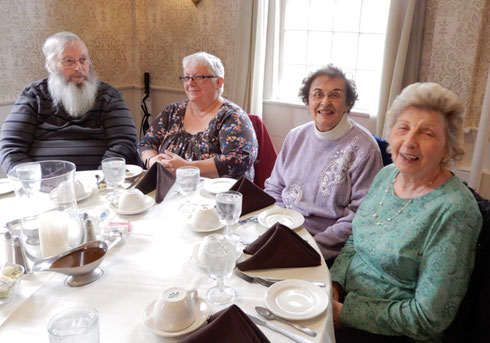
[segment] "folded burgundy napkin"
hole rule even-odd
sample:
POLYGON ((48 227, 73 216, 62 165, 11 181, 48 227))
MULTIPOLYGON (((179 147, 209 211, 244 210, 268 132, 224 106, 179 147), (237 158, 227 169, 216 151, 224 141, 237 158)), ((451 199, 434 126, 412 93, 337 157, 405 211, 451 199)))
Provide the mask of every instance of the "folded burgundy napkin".
POLYGON ((261 343, 270 342, 262 332, 258 328, 239 307, 235 305, 231 305, 231 306, 223 310, 212 315, 208 320, 208 324, 185 338, 181 343, 233 342, 234 343, 261 343))
POLYGON ((162 165, 159 163, 154 163, 148 171, 143 177, 135 186, 135 188, 141 190, 145 194, 146 194, 156 189, 155 201, 159 203, 162 201, 175 181, 175 176, 162 165))
POLYGON ((292 230, 277 222, 262 235, 244 249, 244 253, 253 255, 243 262, 237 264, 237 268, 243 271, 252 270, 276 268, 305 267, 321 265, 321 258, 318 252, 308 243, 292 230))
POLYGON ((241 215, 244 215, 254 211, 259 210, 275 203, 275 199, 260 188, 247 178, 242 176, 236 182, 229 190, 240 192, 243 196, 242 209, 241 215))

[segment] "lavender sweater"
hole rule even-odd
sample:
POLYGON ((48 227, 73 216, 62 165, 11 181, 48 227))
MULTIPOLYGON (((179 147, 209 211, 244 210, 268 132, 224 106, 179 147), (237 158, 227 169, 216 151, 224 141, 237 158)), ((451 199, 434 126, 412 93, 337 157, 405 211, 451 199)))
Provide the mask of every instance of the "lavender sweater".
POLYGON ((366 195, 375 176, 382 167, 382 158, 376 142, 371 134, 364 128, 353 121, 349 120, 352 127, 341 137, 335 140, 325 140, 318 137, 315 131, 314 122, 310 122, 291 130, 288 134, 276 162, 270 178, 265 181, 265 191, 275 198, 278 205, 298 211, 305 217, 305 226, 314 237, 320 248, 326 260, 336 257, 352 232, 352 221, 357 210, 366 195))

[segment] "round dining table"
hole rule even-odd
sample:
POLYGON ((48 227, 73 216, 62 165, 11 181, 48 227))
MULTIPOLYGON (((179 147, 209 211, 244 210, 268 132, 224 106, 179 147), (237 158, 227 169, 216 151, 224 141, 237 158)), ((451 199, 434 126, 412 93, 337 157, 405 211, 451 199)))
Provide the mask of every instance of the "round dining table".
MULTIPOLYGON (((65 285, 66 275, 50 272, 32 272, 24 276, 13 299, 0 307, 0 342, 49 342, 47 327, 48 321, 56 314, 70 307, 85 305, 95 308, 99 314, 100 342, 178 342, 186 336, 167 337, 153 333, 143 324, 143 314, 147 308, 164 290, 174 286, 198 290, 198 296, 205 299, 207 290, 215 285, 203 266, 195 261, 196 246, 211 232, 196 232, 189 225, 188 215, 178 210, 184 199, 174 184, 161 203, 154 205, 143 213, 132 215, 121 215, 113 212, 106 198, 109 191, 99 190, 96 184, 96 175, 102 176, 102 171, 77 172, 76 176, 92 193, 77 204, 80 213, 98 214, 106 211, 112 222, 131 222, 131 232, 118 244, 109 250, 100 266, 104 273, 97 281, 81 287, 69 287, 65 285)), ((313 267, 271 269, 247 272, 248 275, 280 279, 295 279, 325 283, 321 291, 327 294, 327 309, 314 318, 298 322, 318 333, 316 337, 309 336, 277 320, 272 320, 268 323, 302 337, 311 342, 335 343, 332 315, 331 280, 329 271, 322 257, 321 265, 313 267)), ((224 281, 237 292, 233 302, 244 312, 260 318, 254 306, 266 306, 266 292, 268 288, 260 284, 247 282, 233 274, 224 281)), ((23 214, 21 201, 13 192, 0 194, 0 233, 6 232, 6 224, 19 219, 23 214)), ((267 228, 254 221, 235 225, 234 231, 240 235, 241 242, 246 244, 265 232, 267 228)), ((200 187, 191 200, 197 204, 214 204, 213 196, 200 187)), ((290 339, 263 326, 257 326, 271 342, 292 342, 290 339)), ((294 231, 319 252, 318 245, 303 226, 294 231)), ((6 261, 4 234, 0 234, 0 266, 6 261)), ((221 305, 209 304, 211 314, 228 307, 232 303, 221 305)), ((257 211, 242 218, 258 215, 262 211, 257 211)), ((220 229, 211 233, 223 233, 220 229)), ((129 186, 129 181, 122 186, 129 186)))

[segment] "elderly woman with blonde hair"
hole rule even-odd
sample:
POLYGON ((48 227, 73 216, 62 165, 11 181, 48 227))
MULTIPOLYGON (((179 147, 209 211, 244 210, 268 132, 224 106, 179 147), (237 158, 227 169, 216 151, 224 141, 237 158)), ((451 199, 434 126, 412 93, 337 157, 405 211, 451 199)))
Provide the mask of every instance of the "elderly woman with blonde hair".
POLYGON ((457 95, 437 83, 418 83, 406 87, 394 101, 388 113, 389 141, 394 163, 382 169, 376 177, 364 201, 357 212, 352 225, 353 233, 337 258, 331 270, 334 292, 334 321, 336 328, 337 342, 404 342, 409 341, 440 342, 445 330, 455 318, 460 303, 466 292, 474 263, 476 243, 483 222, 477 203, 469 190, 450 170, 450 166, 462 156, 463 106, 457 95))

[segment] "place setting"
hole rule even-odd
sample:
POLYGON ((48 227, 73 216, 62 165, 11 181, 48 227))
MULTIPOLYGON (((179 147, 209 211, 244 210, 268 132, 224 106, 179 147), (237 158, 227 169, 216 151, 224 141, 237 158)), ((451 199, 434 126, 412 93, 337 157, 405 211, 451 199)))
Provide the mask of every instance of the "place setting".
POLYGON ((181 287, 171 287, 163 291, 163 292, 145 308, 142 317, 143 324, 146 328, 157 336, 171 338, 185 335, 195 331, 205 324, 209 317, 211 310, 209 305, 205 299, 199 296, 197 290, 187 290, 181 287))
POLYGON ((12 184, 9 180, 8 178, 4 178, 0 179, 0 195, 8 194, 13 192, 14 190, 14 188, 12 184))

